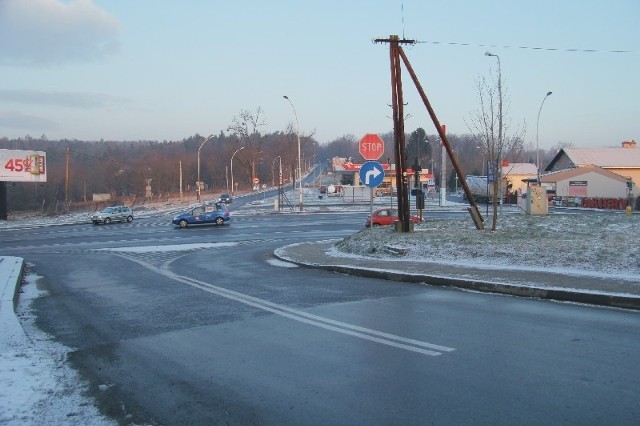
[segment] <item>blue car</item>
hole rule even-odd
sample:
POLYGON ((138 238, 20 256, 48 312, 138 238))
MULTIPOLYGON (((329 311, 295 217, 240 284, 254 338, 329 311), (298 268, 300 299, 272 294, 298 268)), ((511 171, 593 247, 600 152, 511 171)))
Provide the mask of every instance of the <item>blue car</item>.
POLYGON ((183 228, 193 225, 200 225, 209 224, 222 225, 230 220, 231 216, 229 211, 225 204, 221 203, 215 203, 213 204, 205 204, 197 206, 188 211, 175 216, 172 221, 173 224, 183 228))

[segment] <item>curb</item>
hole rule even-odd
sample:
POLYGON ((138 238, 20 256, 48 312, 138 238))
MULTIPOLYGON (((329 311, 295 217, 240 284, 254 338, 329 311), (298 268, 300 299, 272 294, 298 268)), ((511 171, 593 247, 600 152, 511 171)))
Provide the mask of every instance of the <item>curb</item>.
POLYGON ((23 269, 24 260, 18 257, 4 256, 0 256, 0 309, 4 309, 9 306, 14 310, 18 299, 20 287, 23 275, 23 269))
POLYGON ((7 351, 12 351, 13 347, 23 341, 26 337, 15 311, 19 298, 24 269, 24 259, 17 257, 0 256, 0 317, 3 329, 0 335, 0 354, 4 354, 7 351))
POLYGON ((510 295, 520 297, 534 298, 566 302, 582 303, 590 305, 640 310, 640 297, 631 295, 581 292, 555 288, 549 288, 515 285, 476 280, 466 280, 458 278, 405 273, 397 271, 386 271, 340 265, 328 265, 316 264, 293 259, 282 253, 282 249, 277 249, 273 254, 278 260, 289 262, 304 267, 370 278, 384 279, 394 281, 422 284, 443 287, 450 287, 473 291, 510 295))

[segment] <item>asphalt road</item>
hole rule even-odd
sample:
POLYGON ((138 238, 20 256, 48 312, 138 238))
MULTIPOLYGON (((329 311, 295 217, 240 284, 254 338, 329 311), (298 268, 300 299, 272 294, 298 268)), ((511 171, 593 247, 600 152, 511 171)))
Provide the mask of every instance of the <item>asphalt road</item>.
POLYGON ((89 389, 103 412, 126 424, 636 424, 639 417, 640 316, 636 312, 484 294, 336 274, 282 264, 273 258, 273 249, 296 242, 340 238, 361 228, 363 214, 291 214, 287 215, 236 216, 230 226, 180 230, 168 225, 170 217, 137 218, 133 223, 104 226, 78 225, 2 231, 0 255, 24 256, 48 293, 36 302, 38 325, 74 350, 69 359, 88 381, 89 389))

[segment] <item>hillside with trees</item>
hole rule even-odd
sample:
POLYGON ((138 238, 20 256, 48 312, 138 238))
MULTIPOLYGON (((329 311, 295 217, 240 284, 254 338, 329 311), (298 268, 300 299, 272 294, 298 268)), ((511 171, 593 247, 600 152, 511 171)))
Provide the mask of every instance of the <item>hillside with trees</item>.
MULTIPOLYGON (((47 156, 47 182, 42 184, 14 182, 6 182, 8 212, 25 211, 38 211, 48 215, 76 209, 91 209, 99 207, 93 200, 93 194, 110 194, 110 203, 141 204, 149 199, 162 200, 179 196, 181 181, 183 194, 195 194, 197 175, 198 149, 200 160, 200 177, 204 185, 203 193, 218 194, 231 191, 231 180, 239 191, 251 191, 254 176, 268 186, 277 185, 279 165, 281 161, 284 182, 293 182, 297 177, 297 139, 294 129, 290 128, 283 132, 260 134, 260 110, 256 113, 241 112, 227 131, 213 136, 202 146, 207 137, 197 134, 179 141, 112 141, 48 140, 44 135, 37 139, 29 137, 16 139, 0 138, 0 149, 45 151, 47 156), (230 161, 233 155, 233 180, 230 161), (148 181, 151 187, 151 194, 146 189, 148 181)), ((354 162, 362 162, 358 151, 358 137, 346 135, 323 145, 319 144, 312 135, 301 135, 301 155, 303 170, 334 157, 352 157, 354 162)), ((408 162, 411 166, 417 160, 424 169, 438 169, 441 159, 441 149, 438 137, 418 128, 406 137, 408 162)), ((483 174, 483 150, 471 135, 452 135, 448 138, 466 174, 483 174)), ((385 144, 385 153, 379 161, 386 162, 393 157, 393 133, 381 134, 385 144)), ((533 161, 536 152, 530 149, 509 153, 510 161, 533 161)), ((451 175, 446 178, 451 189, 455 184, 455 176, 451 175)), ((547 156, 555 154, 553 149, 547 156)))

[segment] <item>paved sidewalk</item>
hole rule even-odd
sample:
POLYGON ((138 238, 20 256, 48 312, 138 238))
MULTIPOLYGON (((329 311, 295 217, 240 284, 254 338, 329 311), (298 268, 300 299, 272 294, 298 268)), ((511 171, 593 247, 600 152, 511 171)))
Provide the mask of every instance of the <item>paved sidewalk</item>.
POLYGON ((636 280, 630 277, 612 276, 564 273, 552 271, 509 268, 490 268, 470 267, 430 262, 420 262, 404 260, 401 255, 386 259, 359 257, 340 257, 326 252, 334 245, 334 242, 320 242, 295 244, 278 249, 273 253, 279 259, 304 266, 348 274, 406 282, 422 283, 439 286, 448 286, 470 290, 500 293, 518 296, 557 300, 640 310, 640 278, 636 280))

